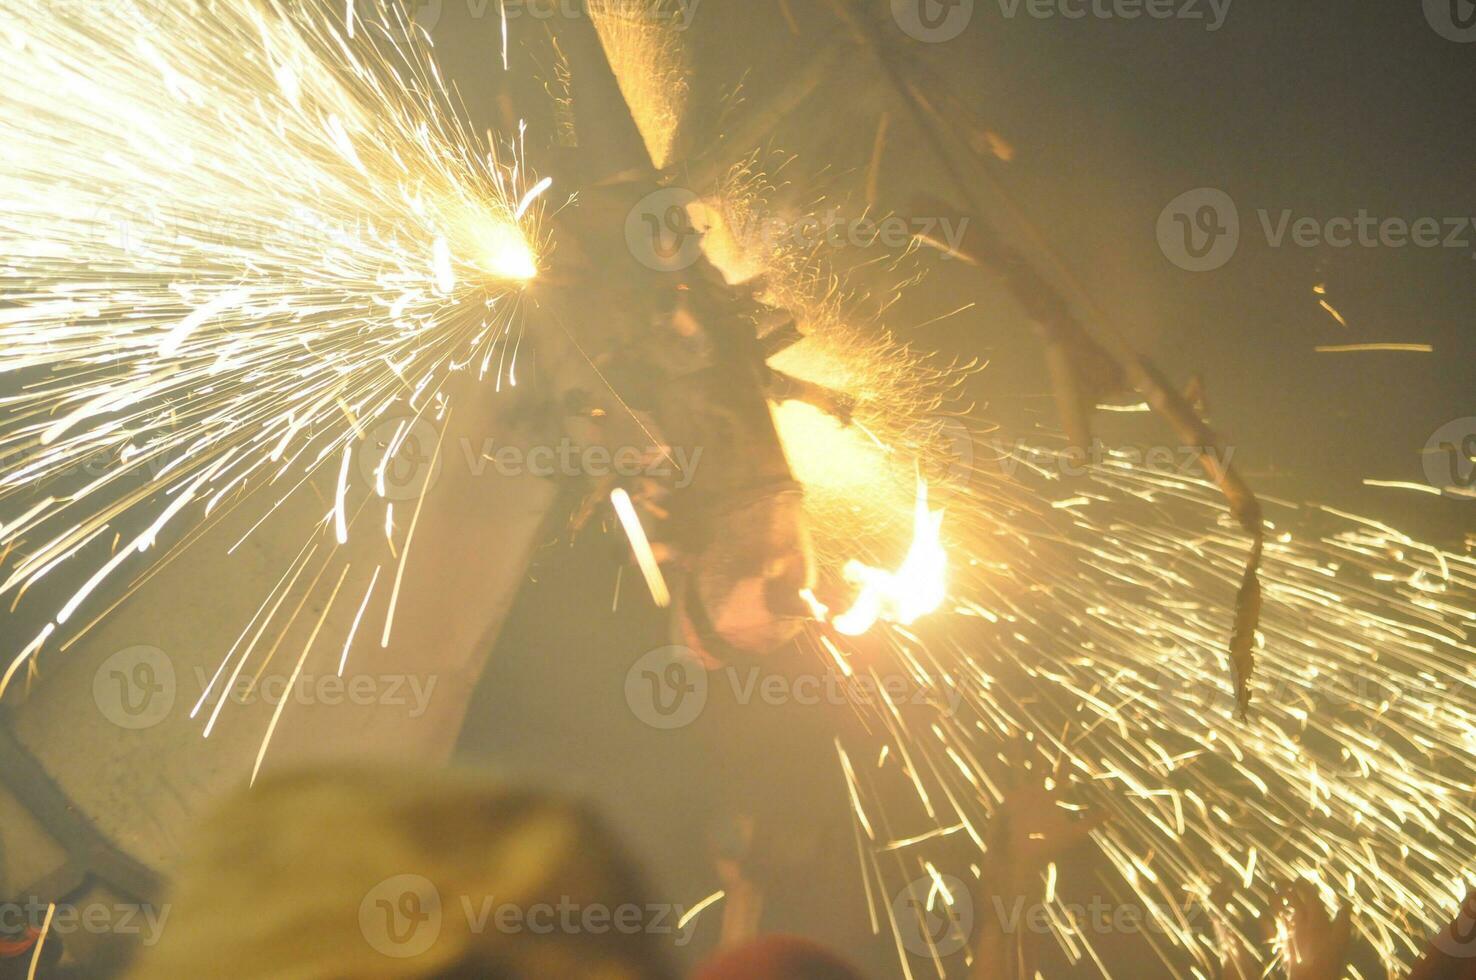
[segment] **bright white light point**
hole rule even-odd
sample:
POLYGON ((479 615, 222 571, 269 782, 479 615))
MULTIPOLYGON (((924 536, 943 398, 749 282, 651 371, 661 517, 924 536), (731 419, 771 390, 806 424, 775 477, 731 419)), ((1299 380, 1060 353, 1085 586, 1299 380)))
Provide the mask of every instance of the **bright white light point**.
POLYGON ((451 264, 451 256, 449 247, 444 237, 438 237, 435 241, 433 247, 433 271, 437 291, 444 295, 452 293, 455 289, 456 281, 451 264))
POLYGON ((946 555, 941 542, 942 511, 929 512, 926 483, 919 482, 915 511, 914 540, 903 563, 896 573, 873 568, 856 561, 849 562, 844 571, 847 578, 861 586, 862 590, 851 609, 835 618, 833 624, 838 632, 852 636, 864 634, 880 619, 906 625, 939 608, 946 597, 946 555))
POLYGON ((499 221, 489 221, 475 229, 474 233, 478 257, 478 264, 491 275, 499 279, 515 281, 527 281, 533 279, 538 272, 534 253, 519 227, 515 224, 499 221))

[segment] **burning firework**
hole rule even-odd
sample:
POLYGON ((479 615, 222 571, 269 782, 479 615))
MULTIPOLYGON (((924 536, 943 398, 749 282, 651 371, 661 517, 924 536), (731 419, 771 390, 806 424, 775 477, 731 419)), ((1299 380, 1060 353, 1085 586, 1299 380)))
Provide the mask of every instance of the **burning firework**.
POLYGON ((320 473, 337 472, 337 492, 325 520, 341 545, 370 502, 347 494, 351 466, 373 471, 383 519, 364 518, 395 533, 384 476, 416 422, 448 412, 447 378, 465 370, 513 384, 519 337, 513 325, 519 285, 536 274, 535 200, 547 184, 529 185, 512 145, 487 147, 465 129, 415 27, 389 5, 376 20, 353 15, 342 29, 305 10, 242 2, 212 8, 207 23, 146 1, 118 4, 106 19, 84 5, 22 3, 7 4, 0 30, 6 137, 0 150, 0 240, 0 369, 12 382, 0 428, 0 554, 10 555, 0 589, 15 605, 44 579, 70 592, 39 630, 6 658, 0 694, 47 645, 59 643, 127 581, 143 578, 156 540, 250 502, 264 517, 320 473), (401 421, 385 447, 365 439, 395 406, 401 421))

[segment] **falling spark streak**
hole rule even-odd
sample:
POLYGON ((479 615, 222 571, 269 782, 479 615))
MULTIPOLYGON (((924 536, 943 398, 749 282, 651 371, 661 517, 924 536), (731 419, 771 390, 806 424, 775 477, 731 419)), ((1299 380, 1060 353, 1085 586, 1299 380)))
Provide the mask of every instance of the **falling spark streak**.
POLYGON ((1320 306, 1325 311, 1341 326, 1345 328, 1348 326, 1347 321, 1340 312, 1333 307, 1324 299, 1318 301, 1320 306))
POLYGON ((334 508, 335 533, 337 541, 340 545, 348 543, 348 534, 345 511, 345 502, 348 490, 348 481, 349 467, 352 459, 353 443, 345 443, 337 484, 334 508))
POLYGON ((1419 484, 1401 481, 1383 481, 1366 479, 1362 481, 1364 485, 1373 487, 1403 489, 1430 494, 1436 496, 1441 496, 1443 492, 1440 488, 1426 484, 1419 484))
MULTIPOLYGON (((394 619, 404 574, 423 507, 430 490, 430 481, 427 481, 420 494, 407 531, 406 537, 399 559, 386 613, 381 640, 381 648, 388 648, 393 627, 394 619)), ((438 465, 446 431, 442 430, 441 437, 438 441, 430 462, 430 469, 433 473, 438 465)))
POLYGON ((158 356, 162 358, 170 358, 176 355, 187 339, 209 320, 229 310, 239 307, 251 294, 251 288, 242 288, 227 292, 207 302, 194 310, 167 333, 159 343, 158 356))
POLYGON ((44 944, 50 932, 56 909, 56 903, 49 903, 32 955, 27 974, 27 980, 36 980, 38 969, 41 961, 44 944))
POLYGON ((630 543, 632 550, 655 604, 661 608, 667 608, 672 600, 668 587, 629 494, 622 488, 617 488, 611 492, 611 502, 630 543))
POLYGON ((535 201, 552 186, 552 178, 545 177, 526 192, 514 212, 515 219, 521 220, 526 214, 535 201))
POLYGON ((362 619, 374 592, 382 567, 377 566, 374 571, 371 580, 355 616, 344 642, 337 673, 339 677, 343 677, 350 650, 362 619))
MULTIPOLYGON (((333 590, 324 604, 323 611, 305 643, 303 650, 287 683, 285 691, 290 692, 294 690, 300 677, 308 656, 317 638, 347 575, 349 567, 345 565, 333 590)), ((257 755, 249 782, 250 785, 254 785, 272 738, 285 707, 292 698, 285 694, 278 700, 257 755)))
POLYGON ((1422 344, 1398 343, 1368 343, 1366 344, 1336 345, 1317 346, 1313 349, 1317 352, 1335 353, 1354 352, 1395 352, 1434 353, 1434 345, 1422 344))
POLYGON ((726 897, 726 891, 720 889, 690 908, 680 919, 678 923, 678 931, 683 930, 705 910, 726 897))
POLYGON ((501 59, 504 72, 509 71, 509 29, 506 5, 506 0, 498 0, 501 38, 501 59))

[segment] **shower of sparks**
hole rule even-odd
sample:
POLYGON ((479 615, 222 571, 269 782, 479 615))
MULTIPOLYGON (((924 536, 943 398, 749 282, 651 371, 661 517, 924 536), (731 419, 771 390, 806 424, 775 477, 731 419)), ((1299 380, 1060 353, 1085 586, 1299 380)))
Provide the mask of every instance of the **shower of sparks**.
MULTIPOLYGON (((870 654, 874 673, 901 672, 947 707, 926 718, 890 702, 877 713, 889 747, 881 767, 894 775, 888 792, 879 773, 852 788, 858 824, 871 850, 865 866, 885 897, 933 863, 978 859, 971 844, 1002 799, 990 762, 1001 744, 1026 739, 1039 768, 1064 762, 1071 793, 1112 815, 1094 839, 1112 878, 1074 881, 1059 867, 1058 894, 1107 894, 1145 909, 1154 923, 1155 952, 1176 971, 1218 969, 1217 928, 1253 946, 1258 916, 1284 882, 1307 875, 1331 904, 1352 903, 1355 927, 1387 964, 1407 963, 1465 893, 1476 837, 1469 801, 1476 789, 1473 630, 1476 624, 1476 562, 1417 541, 1376 522, 1324 509, 1275 511, 1265 573, 1267 595, 1256 710, 1247 724, 1236 723, 1224 648, 1225 629, 1245 545, 1212 486, 1190 475, 1149 471, 1125 456, 1112 457, 1080 478, 1064 479, 1061 456, 1043 447, 978 440, 973 463, 933 449, 957 477, 947 489, 952 610, 909 629, 883 626, 889 658, 870 654), (1227 881, 1241 887, 1228 911, 1209 894, 1227 881), (898 804, 896 786, 915 799, 898 804)), ((875 524, 876 516, 836 510, 818 528, 823 553, 834 553, 875 524)), ((872 473, 892 471, 898 492, 907 476, 890 454, 877 449, 872 473)), ((795 456, 826 452, 810 430, 788 445, 795 456)), ((1094 937, 1067 927, 1062 948, 1090 947, 1094 937)), ((832 639, 820 634, 815 652, 829 662, 832 639)))
POLYGON ((656 0, 590 0, 587 10, 652 161, 660 169, 670 164, 675 140, 688 99, 688 74, 682 34, 697 5, 656 0))
POLYGON ((468 133, 428 51, 428 39, 395 5, 351 4, 341 25, 320 8, 238 0, 214 4, 206 17, 154 0, 118 0, 102 17, 89 5, 0 1, 0 375, 0 596, 39 624, 3 654, 0 694, 47 645, 63 642, 163 559, 147 553, 160 541, 166 555, 231 508, 248 507, 265 521, 292 495, 327 488, 324 549, 310 541, 242 637, 234 678, 285 596, 315 561, 328 563, 359 522, 397 544, 383 476, 416 425, 448 414, 447 379, 459 372, 511 374, 521 284, 536 275, 538 200, 549 184, 530 180, 510 147, 504 154, 468 133), (368 435, 401 420, 387 441, 368 435), (350 474, 377 473, 377 487, 350 474))
MULTIPOLYGON (((1256 709, 1238 722, 1224 644, 1247 544, 1213 486, 1187 472, 1150 469, 1119 453, 1079 475, 1044 439, 1007 439, 945 410, 967 372, 933 365, 847 324, 847 298, 807 254, 760 254, 731 239, 725 269, 770 275, 769 298, 801 314, 810 336, 775 362, 788 371, 861 398, 851 425, 794 402, 775 411, 815 524, 825 600, 843 598, 846 562, 895 568, 920 528, 917 465, 947 512, 948 603, 912 626, 889 622, 856 639, 817 624, 808 644, 825 665, 870 676, 882 703, 861 705, 880 744, 838 744, 873 921, 899 928, 890 900, 907 881, 932 880, 929 902, 958 903, 943 875, 969 880, 1005 791, 997 762, 1005 745, 1025 746, 1019 767, 1053 773, 1066 804, 1089 804, 1111 818, 1092 835, 1098 858, 1049 871, 1053 932, 1069 959, 1101 959, 1063 903, 1102 890, 1148 914, 1141 937, 1175 974, 1217 974, 1225 937, 1251 948, 1279 887, 1304 877, 1331 903, 1351 903, 1356 931, 1387 964, 1407 963, 1465 895, 1476 845, 1476 646, 1476 563, 1360 516, 1269 503, 1256 709), (888 694, 897 673, 934 698, 903 704, 888 694)), ((104 22, 83 6, 0 0, 0 373, 0 597, 61 595, 33 637, 9 652, 0 692, 26 663, 142 575, 157 539, 179 543, 219 510, 249 505, 262 522, 302 487, 327 488, 324 519, 228 652, 194 712, 235 683, 299 583, 327 581, 365 616, 384 564, 361 590, 328 573, 340 540, 363 525, 382 532, 400 571, 416 520, 397 542, 385 474, 420 420, 445 418, 447 376, 463 370, 513 382, 518 283, 537 273, 536 197, 545 189, 465 132, 414 28, 389 6, 381 17, 351 3, 345 27, 255 0, 235 0, 179 22, 151 0, 120 0, 104 22), (376 486, 344 483, 345 460, 366 461, 376 486), (382 446, 365 435, 399 417, 382 446)), ((684 100, 675 36, 595 11, 603 42, 658 164, 671 153, 684 100)), ((763 176, 753 167, 726 179, 711 210, 731 217, 750 207, 763 176)), ((296 666, 299 670, 329 612, 325 605, 296 666)), ((1328 350, 1426 349, 1420 345, 1359 345, 1328 350)))
MULTIPOLYGON (((857 825, 868 847, 864 868, 884 902, 933 864, 965 869, 979 858, 978 841, 1004 796, 994 762, 1003 745, 1025 743, 1034 769, 1064 768, 1060 792, 1111 816, 1093 836, 1100 860, 1058 867, 1052 880, 1061 947, 1073 961, 1093 954, 1091 930, 1071 927, 1064 903, 1099 895, 1141 908, 1152 922, 1142 938, 1176 975, 1218 971, 1222 934, 1257 949, 1260 916, 1286 882, 1307 876, 1330 905, 1352 904, 1355 929, 1387 965, 1408 964, 1476 880, 1476 820, 1469 803, 1476 790, 1476 561, 1415 540, 1375 521, 1323 508, 1271 504, 1255 711, 1238 723, 1224 645, 1246 543, 1212 485, 1186 471, 1158 472, 1119 452, 1074 478, 1068 457, 1045 446, 982 435, 965 443, 941 437, 937 415, 896 416, 909 393, 888 388, 879 375, 870 381, 877 417, 863 403, 858 424, 881 431, 880 444, 841 429, 779 423, 792 457, 871 452, 872 491, 857 499, 841 468, 813 467, 817 541, 833 596, 846 575, 834 557, 868 541, 869 563, 885 566, 901 540, 906 482, 918 460, 945 475, 935 493, 948 507, 949 605, 911 628, 884 625, 842 657, 881 678, 904 675, 937 707, 926 712, 890 700, 876 709, 859 706, 886 735, 879 770, 852 782, 857 825), (1229 906, 1209 897, 1227 883, 1239 887, 1229 906), (825 506, 849 494, 853 507, 825 506)), ((819 625, 811 638, 820 661, 832 664, 840 638, 819 625)))
MULTIPOLYGON (((1090 960, 1109 976, 1088 923, 1072 923, 1067 904, 1099 897, 1143 910, 1142 944, 1175 975, 1218 975, 1227 942, 1263 952, 1261 919, 1287 882, 1307 877, 1331 906, 1350 902, 1356 932, 1385 964, 1408 964, 1476 880, 1476 707, 1476 562, 1355 515, 1270 501, 1255 711, 1239 722, 1225 646, 1248 544, 1217 491, 1192 466, 1152 468, 1122 451, 1083 472, 1043 437, 1023 438, 985 426, 956 404, 969 368, 943 367, 854 329, 820 255, 764 252, 752 243, 710 234, 707 252, 732 278, 759 274, 808 327, 808 338, 773 359, 774 366, 859 399, 850 425, 802 402, 777 405, 775 416, 812 519, 822 584, 806 598, 819 621, 806 643, 826 669, 869 674, 875 690, 903 676, 925 697, 858 704, 877 741, 838 747, 854 814, 872 922, 931 936, 928 923, 898 924, 887 904, 912 881, 938 878, 939 867, 974 881, 989 822, 1004 801, 1007 782, 1040 777, 999 765, 1007 747, 1025 747, 1014 767, 1053 773, 1063 806, 1089 805, 1110 819, 1091 834, 1097 857, 1047 868, 1053 934, 1068 961, 1090 960), (882 622, 865 637, 847 638, 825 623, 828 605, 848 601, 847 567, 893 568, 916 535, 918 466, 949 517, 942 531, 950 578, 944 608, 910 626, 882 622)), ((712 211, 764 208, 762 176, 749 167, 712 211)), ((916 975, 966 972, 941 958, 916 975)))

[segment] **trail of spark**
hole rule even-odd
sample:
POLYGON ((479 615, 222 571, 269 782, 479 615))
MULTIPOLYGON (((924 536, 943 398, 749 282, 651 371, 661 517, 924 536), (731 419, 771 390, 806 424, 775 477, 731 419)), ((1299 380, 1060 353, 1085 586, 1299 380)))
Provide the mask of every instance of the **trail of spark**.
POLYGON ((50 933, 56 910, 56 903, 52 902, 48 906, 32 955, 27 972, 27 980, 36 980, 38 970, 42 957, 45 942, 50 933))
MULTIPOLYGON (((415 534, 425 501, 430 492, 432 480, 427 479, 422 489, 408 529, 397 567, 386 614, 381 640, 381 648, 388 648, 405 569, 407 564, 415 534)), ((443 428, 432 456, 429 473, 435 473, 445 436, 443 428)))
POLYGON ((343 646, 337 676, 343 677, 349 653, 362 618, 373 594, 382 566, 376 566, 365 595, 357 611, 343 646))
POLYGON ((671 595, 629 494, 622 488, 617 488, 611 492, 610 498, 618 518, 626 534, 637 563, 647 584, 653 600, 658 607, 665 608, 670 605, 671 595))
POLYGON ((305 664, 308 655, 332 607, 349 569, 345 566, 332 592, 325 603, 323 610, 305 644, 301 655, 288 682, 283 696, 279 699, 256 757, 249 785, 254 785, 273 735, 287 703, 291 700, 290 692, 294 690, 305 664))

